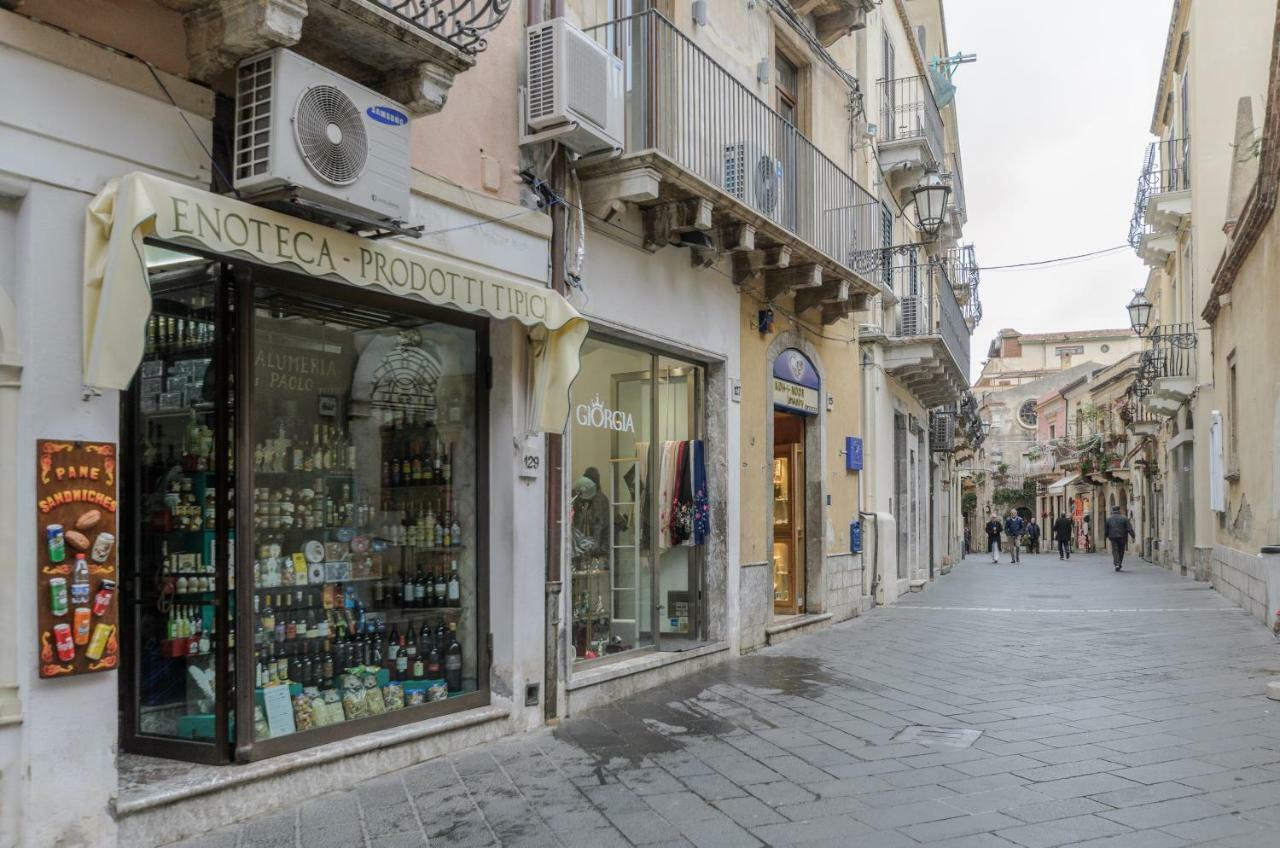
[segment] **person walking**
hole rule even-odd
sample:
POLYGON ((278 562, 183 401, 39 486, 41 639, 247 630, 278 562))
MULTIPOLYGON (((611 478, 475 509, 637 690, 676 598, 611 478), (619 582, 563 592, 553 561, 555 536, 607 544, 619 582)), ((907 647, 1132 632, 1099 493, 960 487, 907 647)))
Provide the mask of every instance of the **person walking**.
POLYGON ((1024 521, 1014 510, 1010 509, 1004 523, 1004 530, 1006 538, 1006 544, 1011 557, 1011 563, 1019 563, 1021 538, 1024 530, 1024 521))
POLYGON ((964 555, 967 556, 972 553, 972 532, 970 527, 966 526, 964 529, 963 538, 964 555))
POLYGON ((1061 513, 1053 526, 1053 533, 1057 546, 1060 560, 1069 560, 1071 551, 1070 544, 1073 531, 1073 524, 1065 513, 1061 513))
POLYGON ((985 527, 985 531, 987 535, 987 548, 991 555, 993 564, 998 564, 998 557, 1000 549, 1000 539, 1003 528, 998 516, 993 511, 985 527))
POLYGON ((1028 551, 1034 554, 1038 554, 1040 550, 1041 529, 1033 515, 1025 529, 1027 539, 1028 551))
POLYGON ((1105 533, 1111 548, 1113 559, 1114 568, 1117 572, 1121 570, 1128 539, 1137 539, 1129 518, 1122 514, 1119 506, 1115 506, 1105 522, 1105 533))

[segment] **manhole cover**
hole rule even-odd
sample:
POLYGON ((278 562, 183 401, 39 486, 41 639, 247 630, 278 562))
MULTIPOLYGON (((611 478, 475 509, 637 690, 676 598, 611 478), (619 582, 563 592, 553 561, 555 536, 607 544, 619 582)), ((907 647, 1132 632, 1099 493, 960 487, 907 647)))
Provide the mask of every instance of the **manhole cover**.
POLYGON ((981 736, 981 731, 972 729, 946 728, 923 726, 909 726, 894 737, 893 742, 909 742, 931 747, 943 747, 960 749, 969 747, 981 736))

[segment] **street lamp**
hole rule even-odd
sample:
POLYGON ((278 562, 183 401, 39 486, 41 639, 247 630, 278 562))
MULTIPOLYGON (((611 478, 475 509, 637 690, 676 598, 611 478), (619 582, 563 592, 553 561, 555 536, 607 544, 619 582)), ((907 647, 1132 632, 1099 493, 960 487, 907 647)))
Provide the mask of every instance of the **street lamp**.
POLYGON ((920 184, 911 191, 915 204, 915 212, 918 226, 930 240, 938 236, 944 222, 947 204, 952 188, 944 183, 937 171, 929 170, 925 175, 920 184))
POLYGON ((1139 335, 1144 334, 1149 324, 1151 312, 1154 307, 1141 290, 1135 290, 1134 296, 1128 304, 1126 308, 1129 314, 1132 329, 1139 335))

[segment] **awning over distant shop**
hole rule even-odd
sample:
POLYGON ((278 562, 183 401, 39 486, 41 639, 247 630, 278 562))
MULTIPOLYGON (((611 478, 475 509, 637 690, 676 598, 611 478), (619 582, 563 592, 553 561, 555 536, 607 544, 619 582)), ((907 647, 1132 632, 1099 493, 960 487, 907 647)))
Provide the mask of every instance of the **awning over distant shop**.
POLYGON ((85 386, 125 390, 141 362, 151 301, 143 240, 151 238, 269 265, 285 266, 300 273, 379 289, 439 306, 500 319, 512 319, 529 327, 530 354, 533 362, 533 420, 542 432, 562 432, 569 412, 569 387, 579 371, 579 350, 588 330, 587 322, 561 295, 542 285, 432 251, 407 240, 375 241, 143 173, 132 173, 112 181, 92 200, 86 215, 83 333, 83 377, 85 386))
POLYGON ((1048 494, 1053 495, 1063 494, 1068 486, 1080 479, 1078 474, 1073 474, 1061 478, 1053 483, 1048 488, 1048 494))

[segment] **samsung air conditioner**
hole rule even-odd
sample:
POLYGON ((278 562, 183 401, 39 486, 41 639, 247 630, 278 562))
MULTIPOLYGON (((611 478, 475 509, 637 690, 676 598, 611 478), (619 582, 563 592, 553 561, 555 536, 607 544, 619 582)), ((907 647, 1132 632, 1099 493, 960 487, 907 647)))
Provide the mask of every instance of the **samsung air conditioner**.
POLYGON ((782 161, 750 142, 740 142, 724 146, 722 187, 726 193, 763 215, 775 221, 782 222, 784 204, 784 171, 782 161))
POLYGON ((377 225, 406 221, 409 209, 411 127, 405 107, 285 49, 276 49, 242 61, 236 71, 233 186, 248 201, 280 196, 304 207, 330 212, 338 219, 377 225))
POLYGON ((525 100, 526 124, 538 132, 561 128, 565 131, 555 135, 556 139, 571 151, 583 155, 623 150, 624 121, 623 62, 564 18, 555 18, 528 28, 526 32, 527 90, 525 100))

